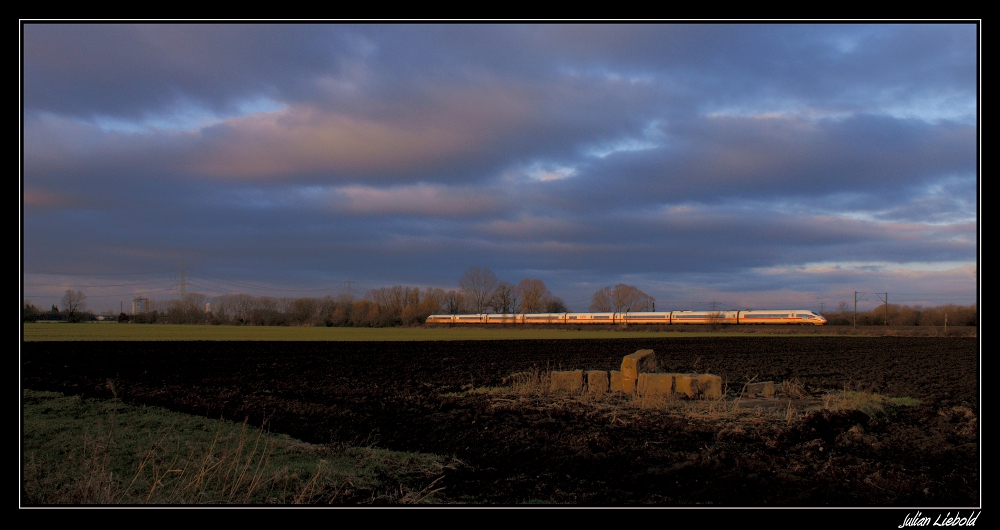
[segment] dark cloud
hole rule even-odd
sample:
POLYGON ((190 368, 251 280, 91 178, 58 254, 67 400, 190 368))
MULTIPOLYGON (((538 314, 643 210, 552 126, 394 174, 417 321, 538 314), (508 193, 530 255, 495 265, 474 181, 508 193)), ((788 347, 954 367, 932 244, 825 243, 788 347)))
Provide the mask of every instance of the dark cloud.
POLYGON ((26 108, 85 118, 102 115, 133 119, 170 111, 173 106, 188 100, 220 113, 232 113, 240 99, 294 93, 298 85, 311 83, 318 73, 338 74, 338 56, 352 54, 347 43, 329 34, 323 26, 303 25, 205 24, 31 24, 24 24, 24 96, 26 108))
POLYGON ((918 121, 863 116, 840 121, 826 120, 817 123, 791 119, 769 118, 716 118, 700 120, 670 131, 671 145, 638 152, 616 153, 599 162, 590 162, 577 180, 560 184, 585 200, 579 206, 588 209, 615 196, 613 203, 632 208, 652 203, 674 204, 689 201, 713 201, 736 197, 771 201, 783 197, 814 197, 853 192, 878 195, 885 201, 894 201, 891 192, 957 174, 972 175, 975 170, 975 129, 969 126, 945 124, 934 126, 918 121))

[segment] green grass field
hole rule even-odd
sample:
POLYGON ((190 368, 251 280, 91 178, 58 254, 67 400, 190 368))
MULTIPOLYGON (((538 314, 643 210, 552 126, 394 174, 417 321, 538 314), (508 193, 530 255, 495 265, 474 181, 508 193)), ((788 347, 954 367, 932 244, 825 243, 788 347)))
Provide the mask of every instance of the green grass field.
POLYGON ((371 447, 314 445, 246 425, 169 411, 161 408, 125 404, 118 400, 92 400, 50 392, 23 391, 23 461, 22 504, 69 504, 413 504, 438 502, 436 483, 450 460, 435 455, 392 451, 371 447))
MULTIPOLYGON (((559 339, 680 337, 718 336, 722 333, 703 332, 637 331, 612 329, 584 330, 501 328, 497 329, 467 328, 352 328, 229 326, 103 323, 30 323, 23 326, 23 341, 175 341, 188 340, 211 341, 240 340, 293 341, 425 341, 448 340, 559 339)), ((731 332, 726 336, 738 335, 731 332)))

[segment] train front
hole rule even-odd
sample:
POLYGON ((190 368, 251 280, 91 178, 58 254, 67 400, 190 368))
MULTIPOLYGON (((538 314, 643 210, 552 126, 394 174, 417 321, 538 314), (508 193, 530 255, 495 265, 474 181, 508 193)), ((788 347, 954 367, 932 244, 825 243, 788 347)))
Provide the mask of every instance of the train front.
POLYGON ((818 325, 823 325, 827 323, 827 319, 820 314, 815 312, 810 312, 810 316, 807 320, 811 323, 818 325))

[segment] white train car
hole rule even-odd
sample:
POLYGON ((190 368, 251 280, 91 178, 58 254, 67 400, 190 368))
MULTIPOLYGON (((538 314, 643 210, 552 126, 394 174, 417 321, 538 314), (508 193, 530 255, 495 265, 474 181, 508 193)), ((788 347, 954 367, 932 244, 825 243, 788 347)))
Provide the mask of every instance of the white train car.
POLYGON ((616 315, 615 313, 566 313, 566 324, 613 324, 617 322, 616 315))
POLYGON ((806 310, 750 310, 739 312, 739 324, 779 324, 822 325, 826 323, 826 319, 820 315, 814 312, 806 310))
POLYGON ((491 324, 516 324, 523 323, 523 314, 486 314, 486 323, 491 324))
POLYGON ((523 314, 523 324, 562 324, 566 322, 567 313, 532 313, 532 314, 523 314))
POLYGON ((671 314, 671 324, 738 324, 739 311, 673 311, 671 314))
POLYGON ((636 312, 634 313, 626 313, 620 316, 619 322, 629 324, 671 324, 671 312, 636 312))

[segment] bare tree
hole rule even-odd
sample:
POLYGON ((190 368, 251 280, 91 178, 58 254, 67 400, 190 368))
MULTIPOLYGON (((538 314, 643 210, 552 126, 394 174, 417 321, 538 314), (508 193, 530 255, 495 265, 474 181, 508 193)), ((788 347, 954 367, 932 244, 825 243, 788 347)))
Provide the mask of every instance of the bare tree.
POLYGON ((489 268, 474 267, 469 268, 459 281, 462 293, 465 295, 473 310, 477 313, 484 313, 489 306, 493 293, 499 282, 497 278, 489 268))
POLYGON ((440 312, 445 300, 447 294, 442 288, 427 288, 421 297, 420 304, 427 304, 428 307, 437 307, 436 312, 440 312))
POLYGON ((590 310, 595 311, 622 313, 650 309, 655 299, 634 286, 623 284, 617 284, 612 288, 608 286, 599 289, 593 296, 590 310))
POLYGON ((62 299, 62 303, 69 322, 79 322, 81 319, 81 314, 86 308, 86 295, 81 291, 77 290, 67 289, 62 299))
POLYGON ((616 312, 627 312, 643 310, 648 310, 654 299, 636 287, 624 284, 617 284, 612 291, 613 304, 616 312))
POLYGON ((252 308, 249 320, 252 325, 261 326, 266 326, 283 325, 287 324, 286 315, 279 310, 279 300, 275 298, 266 296, 253 298, 252 308))
POLYGON ((244 293, 239 293, 234 295, 223 295, 227 298, 229 313, 234 321, 241 325, 246 325, 250 323, 252 313, 254 309, 254 300, 251 295, 244 293))
POLYGON ((367 298, 376 304, 382 325, 393 325, 401 322, 403 310, 408 306, 418 306, 421 298, 419 288, 397 285, 396 286, 373 289, 368 292, 367 298))
MULTIPOLYGON (((432 314, 440 313, 442 306, 442 301, 446 295, 442 288, 427 288, 419 299, 411 299, 409 303, 404 307, 401 314, 402 321, 403 325, 421 324, 425 322, 428 316, 432 314)), ((419 292, 416 288, 414 292, 419 292)))
POLYGON ((195 324, 204 322, 209 320, 209 316, 205 312, 205 304, 208 298, 204 295, 199 293, 187 293, 184 297, 178 300, 167 301, 164 319, 165 323, 178 324, 195 324))
POLYGON ((515 287, 510 282, 502 281, 497 284, 490 301, 490 305, 496 313, 503 314, 507 314, 516 313, 520 311, 515 287))
POLYGON ((400 285, 395 286, 375 288, 368 291, 366 298, 373 302, 377 306, 379 315, 385 319, 390 319, 395 316, 398 316, 402 309, 404 300, 404 287, 400 285))
POLYGON ((564 313, 570 311, 561 298, 552 296, 554 297, 547 300, 545 305, 544 312, 549 313, 564 313))
POLYGON ((336 326, 345 326, 350 323, 352 307, 353 303, 348 295, 340 295, 337 299, 327 296, 320 301, 319 312, 320 322, 327 327, 336 326))
POLYGON ((320 302, 316 299, 307 297, 291 300, 287 305, 287 312, 289 325, 309 326, 316 325, 319 321, 319 316, 320 302))
POLYGON ((466 309, 466 299, 464 293, 454 290, 450 290, 445 295, 442 301, 442 305, 445 311, 449 314, 458 314, 464 312, 466 309))
POLYGON ((518 285, 515 292, 521 301, 521 311, 525 313, 534 313, 545 312, 548 300, 553 296, 540 279, 524 279, 518 285))
POLYGON ((605 286, 596 291, 593 296, 591 305, 590 305, 588 310, 600 312, 612 312, 612 295, 610 286, 605 286))

